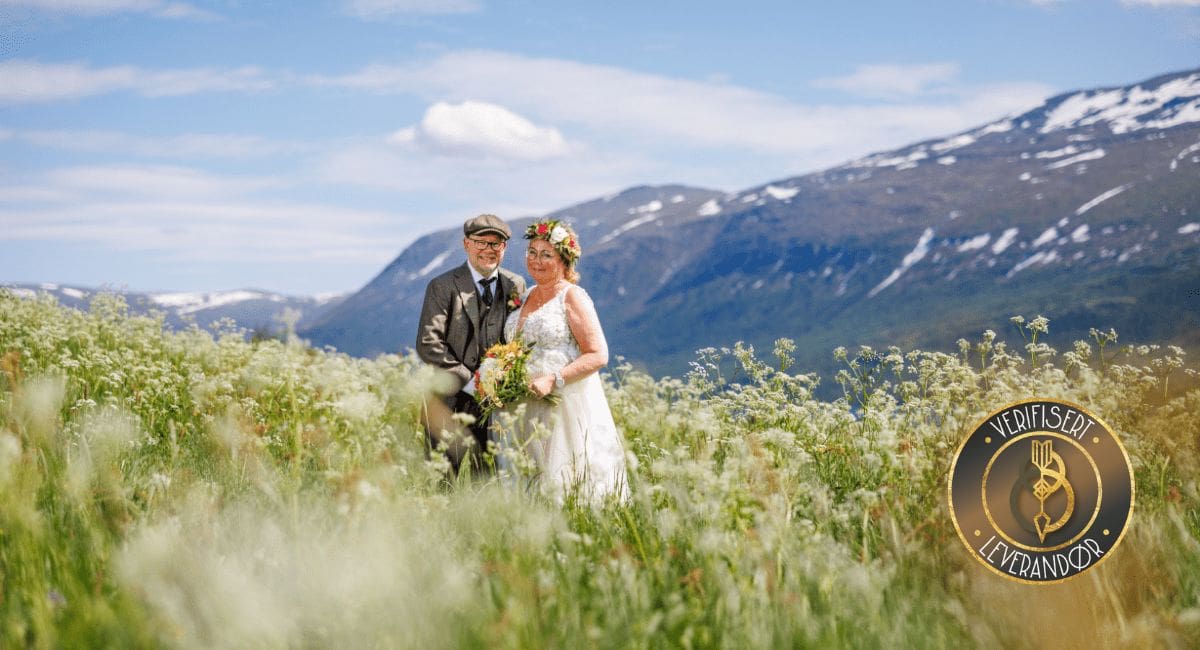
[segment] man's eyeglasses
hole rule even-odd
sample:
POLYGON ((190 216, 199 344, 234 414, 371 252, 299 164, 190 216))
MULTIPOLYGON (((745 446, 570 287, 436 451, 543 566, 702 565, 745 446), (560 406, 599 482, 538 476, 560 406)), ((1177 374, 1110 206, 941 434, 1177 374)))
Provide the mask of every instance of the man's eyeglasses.
POLYGON ((497 241, 495 242, 477 239, 468 237, 467 239, 472 243, 475 249, 481 251, 489 248, 495 251, 502 251, 506 246, 506 241, 497 241))

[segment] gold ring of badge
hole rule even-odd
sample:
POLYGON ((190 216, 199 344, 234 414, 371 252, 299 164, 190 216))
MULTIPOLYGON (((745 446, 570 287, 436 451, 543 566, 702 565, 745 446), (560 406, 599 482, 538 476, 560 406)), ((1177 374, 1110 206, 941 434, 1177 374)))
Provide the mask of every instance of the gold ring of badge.
POLYGON ((1075 440, 1057 432, 1045 431, 1031 431, 1018 436, 1009 441, 993 454, 987 465, 983 474, 981 488, 981 498, 987 520, 998 534, 1010 544, 1029 551, 1042 552, 1054 551, 1071 545, 1090 530, 1098 515, 1102 501, 1103 486, 1098 468, 1092 456, 1075 440), (1097 502, 1091 517, 1088 522, 1075 537, 1063 543, 1053 547, 1033 547, 1018 542, 1007 535, 1001 527, 997 525, 992 516, 987 499, 987 483, 989 474, 994 462, 1006 448, 1022 440, 1034 436, 1048 436, 1064 440, 1077 448, 1088 460, 1093 470, 1096 479, 1097 491, 1097 502))

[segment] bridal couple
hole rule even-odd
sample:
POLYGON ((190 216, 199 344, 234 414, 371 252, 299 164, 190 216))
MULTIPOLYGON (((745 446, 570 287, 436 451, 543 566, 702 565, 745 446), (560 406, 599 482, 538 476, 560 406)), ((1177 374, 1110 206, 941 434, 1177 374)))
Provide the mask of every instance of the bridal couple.
MULTIPOLYGON (((575 266, 582 252, 577 235, 568 225, 552 219, 535 222, 526 229, 525 265, 535 284, 527 290, 524 278, 500 267, 513 232, 498 216, 486 214, 465 221, 463 244, 467 262, 431 280, 426 289, 415 347, 422 361, 449 372, 456 381, 457 390, 443 400, 452 412, 469 414, 477 418, 468 431, 475 442, 469 454, 473 469, 481 469, 481 451, 487 448, 490 427, 494 442, 522 447, 536 463, 542 488, 557 499, 576 489, 589 499, 626 494, 623 447, 597 373, 608 361, 607 344, 592 301, 580 285, 575 266), (513 341, 518 337, 533 348, 527 366, 533 398, 524 402, 524 411, 507 430, 500 430, 499 417, 486 422, 474 397, 476 372, 487 349, 497 342, 513 341), (558 399, 539 399, 553 393, 558 399)), ((437 447, 441 426, 429 421, 426 429, 430 446, 437 447)), ((457 473, 462 456, 452 450, 447 456, 457 473)))

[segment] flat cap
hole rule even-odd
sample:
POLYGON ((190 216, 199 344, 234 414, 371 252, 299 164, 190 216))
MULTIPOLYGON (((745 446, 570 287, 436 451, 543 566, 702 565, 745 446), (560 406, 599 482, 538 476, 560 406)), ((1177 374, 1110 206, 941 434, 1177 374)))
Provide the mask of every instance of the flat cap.
POLYGON ((465 221, 463 230, 466 236, 481 234, 495 234, 502 237, 506 240, 511 237, 511 229, 503 220, 496 216, 491 214, 482 214, 465 221))

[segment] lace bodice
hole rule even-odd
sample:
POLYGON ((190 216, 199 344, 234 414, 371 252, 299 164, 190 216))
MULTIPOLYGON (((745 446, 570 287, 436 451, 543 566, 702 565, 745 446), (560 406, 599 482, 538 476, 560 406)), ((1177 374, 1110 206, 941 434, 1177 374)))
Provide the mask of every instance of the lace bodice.
MULTIPOLYGON (((519 335, 526 343, 531 344, 533 348, 529 361, 530 376, 557 371, 581 354, 578 344, 570 330, 566 313, 566 293, 572 288, 568 286, 562 290, 553 298, 528 315, 521 321, 524 307, 509 314, 505 326, 505 338, 510 341, 519 335)), ((532 288, 521 297, 524 303, 532 288)), ((582 288, 574 287, 579 292, 582 288)))

